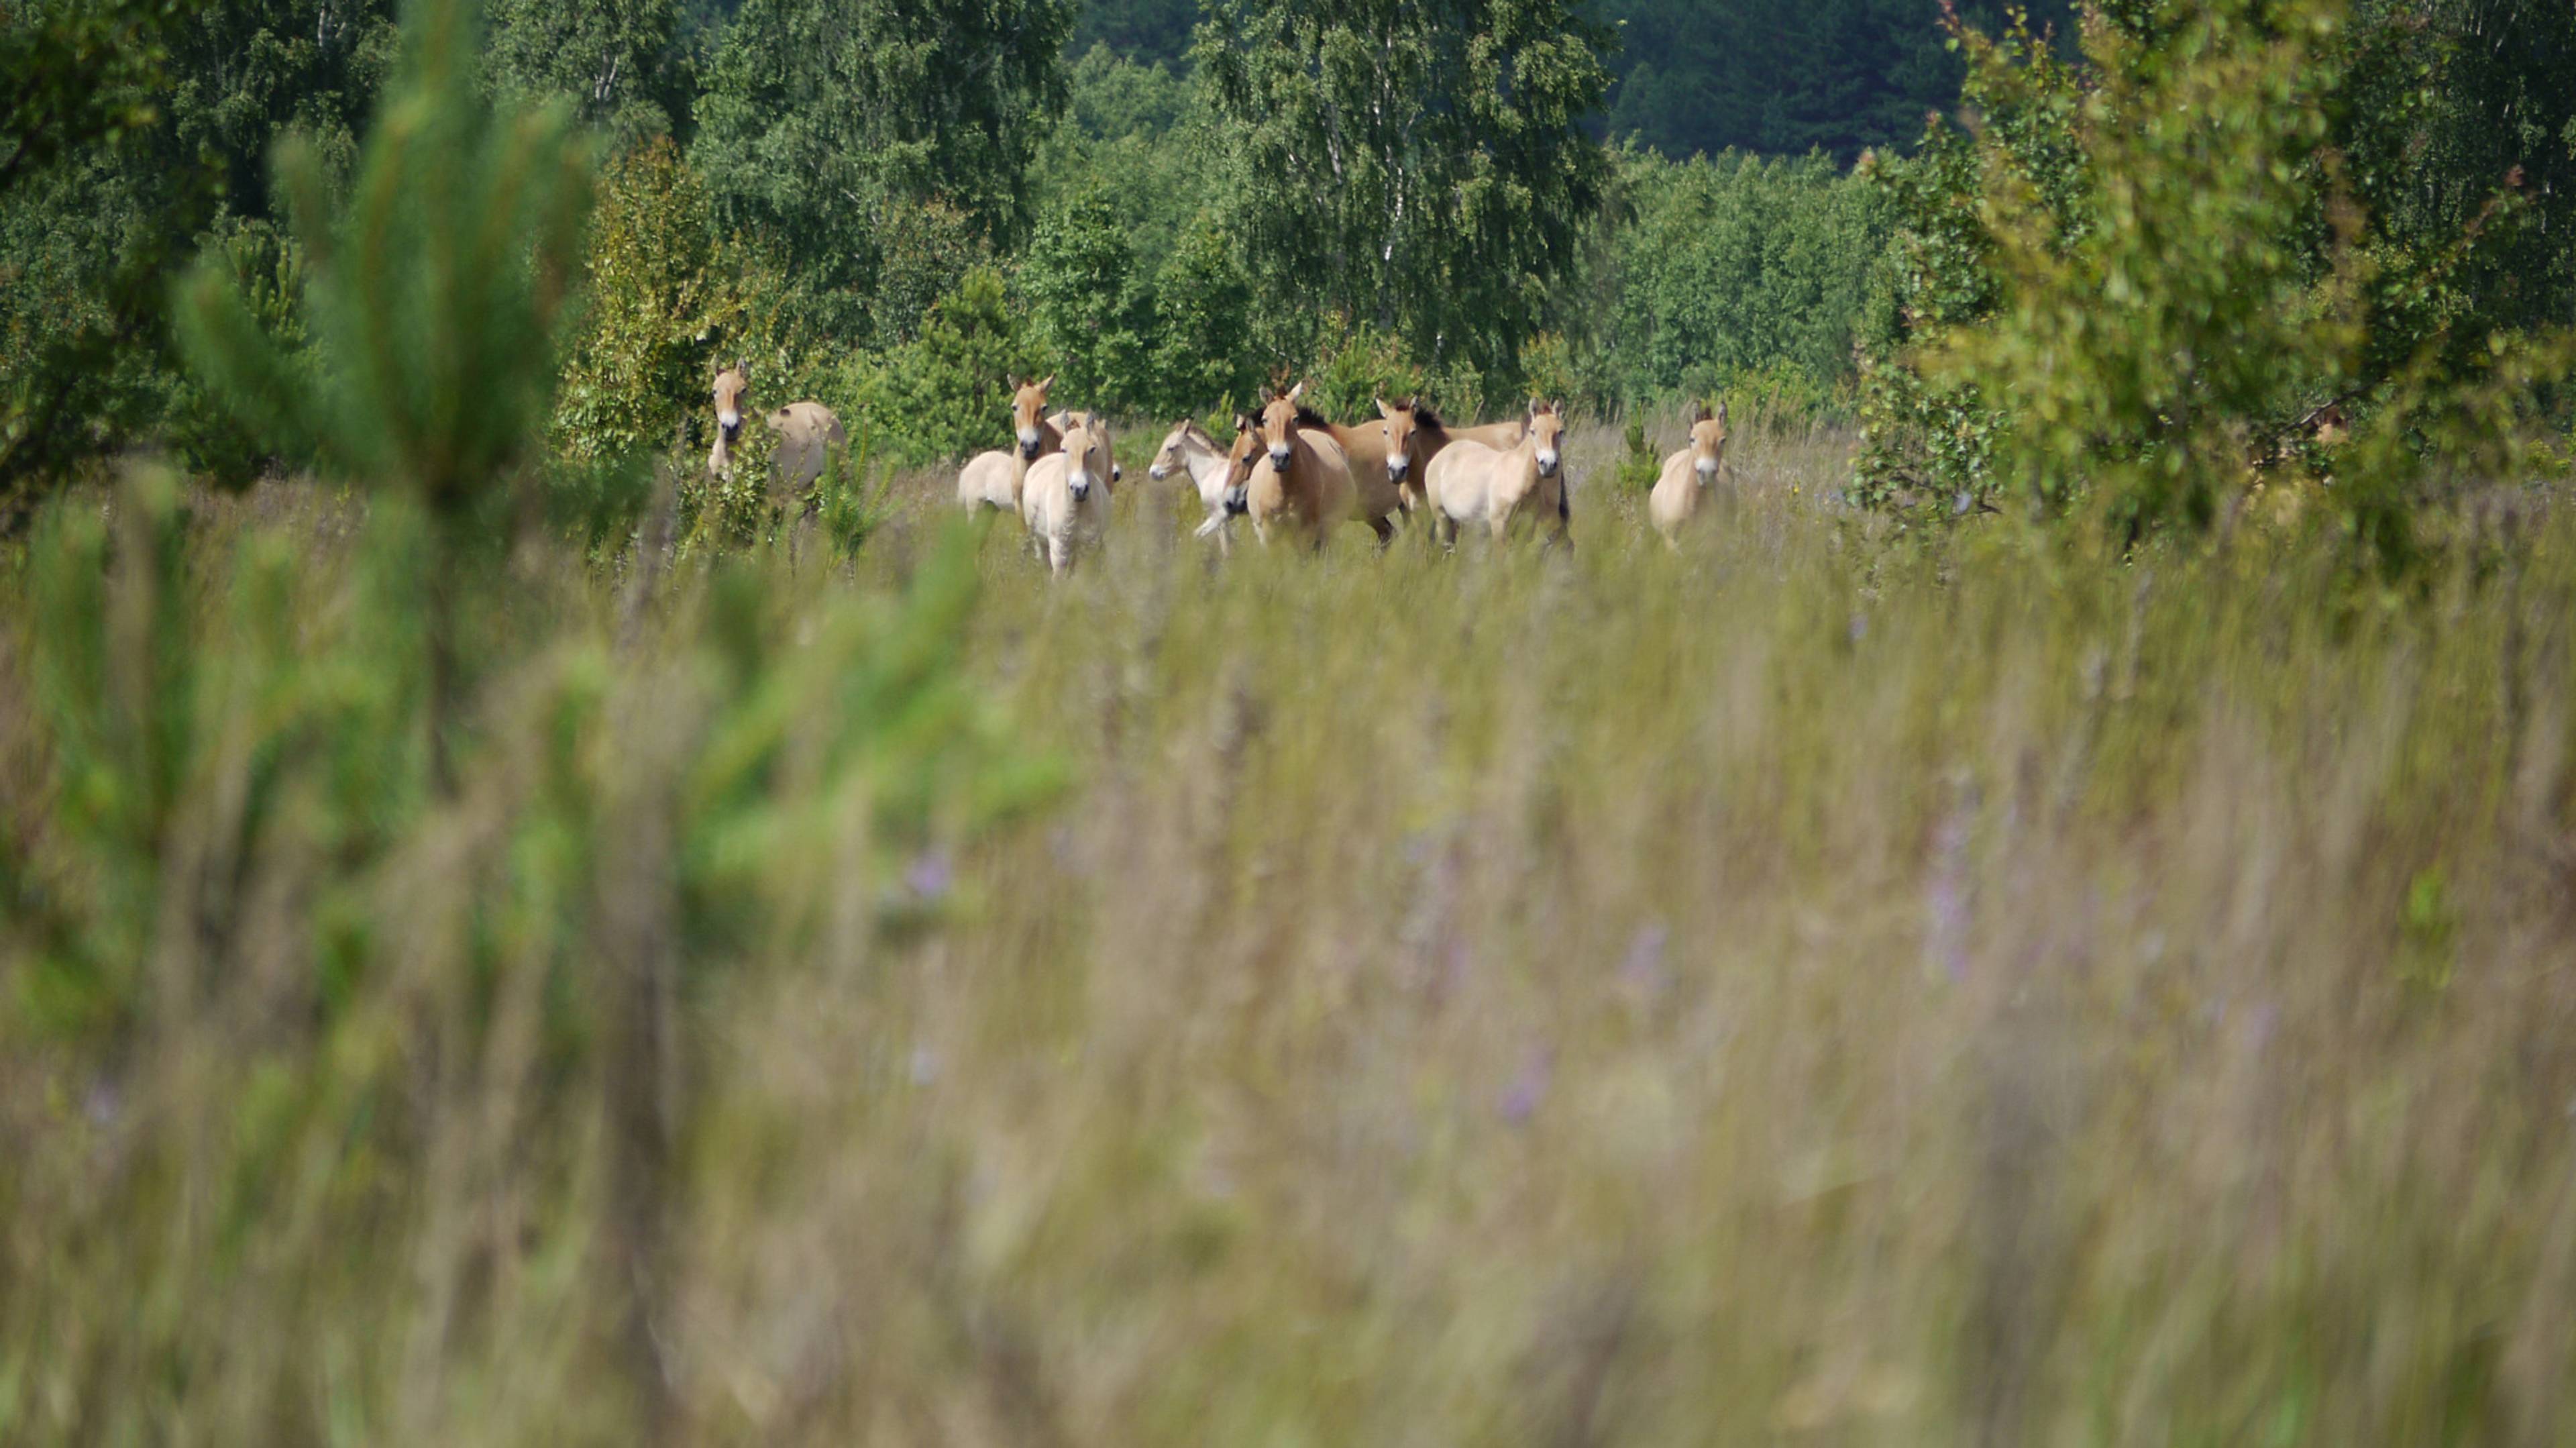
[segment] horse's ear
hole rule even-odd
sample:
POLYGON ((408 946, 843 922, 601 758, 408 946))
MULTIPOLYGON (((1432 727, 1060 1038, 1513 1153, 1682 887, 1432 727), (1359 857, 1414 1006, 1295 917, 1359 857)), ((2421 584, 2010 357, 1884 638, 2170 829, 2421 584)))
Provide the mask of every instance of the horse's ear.
POLYGON ((1728 417, 1727 405, 1722 399, 1718 405, 1714 419, 1722 429, 1726 428, 1728 417))
POLYGON ((1376 396, 1375 401, 1382 418, 1392 418, 1397 410, 1390 405, 1383 396, 1376 396))
POLYGON ((1056 380, 1057 374, 1050 374, 1045 380, 1036 384, 1037 388, 1042 394, 1050 391, 1056 380))
POLYGON ((1293 404, 1301 400, 1306 390, 1307 384, 1302 378, 1291 391, 1286 395, 1285 400, 1293 404))

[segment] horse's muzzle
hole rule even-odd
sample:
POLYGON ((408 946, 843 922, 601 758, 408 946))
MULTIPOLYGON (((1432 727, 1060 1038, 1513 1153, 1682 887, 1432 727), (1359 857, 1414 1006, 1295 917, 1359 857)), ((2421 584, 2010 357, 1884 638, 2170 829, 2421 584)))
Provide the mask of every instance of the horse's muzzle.
POLYGON ((1703 482, 1713 481, 1719 471, 1719 465, 1714 460, 1702 459, 1696 465, 1697 474, 1703 482))
POLYGON ((1025 462, 1034 462, 1040 457, 1040 445, 1033 441, 1023 443, 1020 448, 1020 455, 1025 462))
POLYGON ((1224 510, 1227 516, 1244 516, 1248 514, 1248 490, 1244 488, 1235 488, 1226 492, 1223 501, 1224 510))
POLYGON ((1402 484, 1407 478, 1409 473, 1409 458, 1391 458, 1387 465, 1387 473, 1391 482, 1402 484))
POLYGON ((1537 459, 1540 476, 1554 478, 1561 467, 1561 455, 1548 453, 1540 453, 1537 459))
POLYGON ((1278 447, 1270 450, 1270 460, 1277 471, 1284 473, 1290 468, 1292 459, 1291 450, 1286 447, 1278 447))

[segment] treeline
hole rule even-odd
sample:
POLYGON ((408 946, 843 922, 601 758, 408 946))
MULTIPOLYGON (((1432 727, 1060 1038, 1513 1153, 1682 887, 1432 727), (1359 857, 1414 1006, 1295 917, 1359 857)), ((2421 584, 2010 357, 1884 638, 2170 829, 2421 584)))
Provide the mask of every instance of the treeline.
MULTIPOLYGON (((1081 404, 1137 416, 1216 415, 1283 373, 1310 376, 1329 411, 1364 412, 1374 394, 1420 393, 1461 414, 1559 394, 1601 411, 1732 390, 1771 407, 1861 416, 1867 443, 1855 498, 1886 505, 2117 497, 2122 530, 2220 518, 2253 461, 2317 464, 2313 443, 2346 436, 2388 453, 2366 488, 2342 470, 2338 506, 2402 516, 2450 434, 2523 436, 2556 405, 2551 340, 2576 317, 2576 15, 2530 0, 2115 0, 2065 30, 1956 15, 1894 48, 1814 40, 1826 31, 1914 36, 1897 11, 1636 9, 1625 16, 1569 0, 1206 0, 1189 14, 1048 0, 927 8, 820 0, 499 0, 459 9, 481 105, 549 108, 595 163, 595 199, 559 334, 546 454, 577 494, 643 456, 704 447, 704 386, 721 362, 747 363, 757 398, 820 397, 853 421, 878 456, 930 464, 990 443, 1004 378, 1058 371, 1081 404), (1774 159, 1609 141, 1649 64, 1679 64, 1721 22, 1772 36, 1719 49, 1766 74, 1695 97, 1843 127, 1774 130, 1805 154, 1774 159), (1840 158, 1871 135, 1900 135, 1906 85, 1953 102, 1907 145, 1840 158)), ((45 0, 0 20, 0 67, 21 95, 0 141, 0 480, 14 509, 102 452, 149 444, 220 480, 309 465, 309 452, 243 420, 179 360, 169 313, 174 278, 200 257, 227 279, 300 377, 343 369, 306 306, 319 229, 285 226, 289 200, 315 217, 346 208, 369 131, 398 50, 396 0, 45 0), (302 158, 300 192, 271 180, 281 142, 302 158)))
MULTIPOLYGON (((1231 0, 1151 22, 1157 36, 1187 40, 1182 64, 1137 61, 1099 44, 1069 60, 1074 0, 900 9, 824 0, 490 0, 482 15, 478 90, 500 106, 553 103, 592 138, 603 169, 553 432, 566 459, 594 463, 673 443, 718 359, 751 362, 762 396, 819 395, 855 413, 883 449, 925 463, 983 443, 992 391, 1009 371, 1058 370, 1087 404, 1156 415, 1216 409, 1286 369, 1317 369, 1345 404, 1382 389, 1427 392, 1467 412, 1543 387, 1609 405, 1760 373, 1813 397, 1845 384, 1866 268, 1884 240, 1886 210, 1829 165, 1724 158, 1681 165, 1598 145, 1615 37, 1571 3, 1479 0, 1432 15, 1392 0, 1323 7, 1231 0)), ((178 365, 166 312, 170 280, 200 252, 217 258, 306 365, 300 277, 309 262, 267 169, 282 139, 312 150, 319 206, 343 191, 396 52, 397 0, 261 0, 254 4, 53 1, 11 13, 9 74, 54 86, 17 115, 18 136, 50 148, 5 176, 1 474, 20 498, 91 456, 148 441, 175 449, 194 470, 232 479, 302 463, 240 428, 178 365)))

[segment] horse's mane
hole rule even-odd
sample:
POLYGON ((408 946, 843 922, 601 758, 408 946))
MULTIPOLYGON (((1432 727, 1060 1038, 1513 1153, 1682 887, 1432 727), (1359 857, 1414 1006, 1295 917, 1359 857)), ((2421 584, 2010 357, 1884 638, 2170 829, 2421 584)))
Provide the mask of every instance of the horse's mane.
POLYGON ((1302 403, 1297 405, 1296 420, 1299 427, 1327 430, 1332 426, 1329 421, 1313 408, 1302 403))
POLYGON ((1417 403, 1412 410, 1417 427, 1440 429, 1445 430, 1448 426, 1440 415, 1429 404, 1417 403))

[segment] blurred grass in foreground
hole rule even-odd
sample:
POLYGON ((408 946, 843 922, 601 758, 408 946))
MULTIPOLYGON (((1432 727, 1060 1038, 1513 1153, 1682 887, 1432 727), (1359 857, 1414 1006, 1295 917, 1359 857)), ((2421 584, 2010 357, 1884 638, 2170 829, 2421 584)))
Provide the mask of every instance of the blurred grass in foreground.
POLYGON ((1322 560, 1245 548, 1214 568, 1134 468, 1108 553, 1055 588, 1004 537, 952 538, 940 479, 914 479, 854 566, 818 548, 607 574, 535 546, 459 585, 466 696, 449 790, 429 778, 404 511, 272 490, 182 517, 165 481, 62 504, 0 577, 0 1153, 0 1441, 323 1443, 2550 1443, 2576 1441, 2576 1183, 2569 738, 2576 525, 2524 501, 2467 515, 2418 595, 2359 592, 2327 543, 2249 525, 2225 548, 2098 567, 1996 528, 1903 545, 1818 498, 1848 474, 1831 439, 1740 439, 1745 497, 1671 558, 1609 484, 1619 440, 1583 439, 1573 557, 1341 547, 1322 560))

